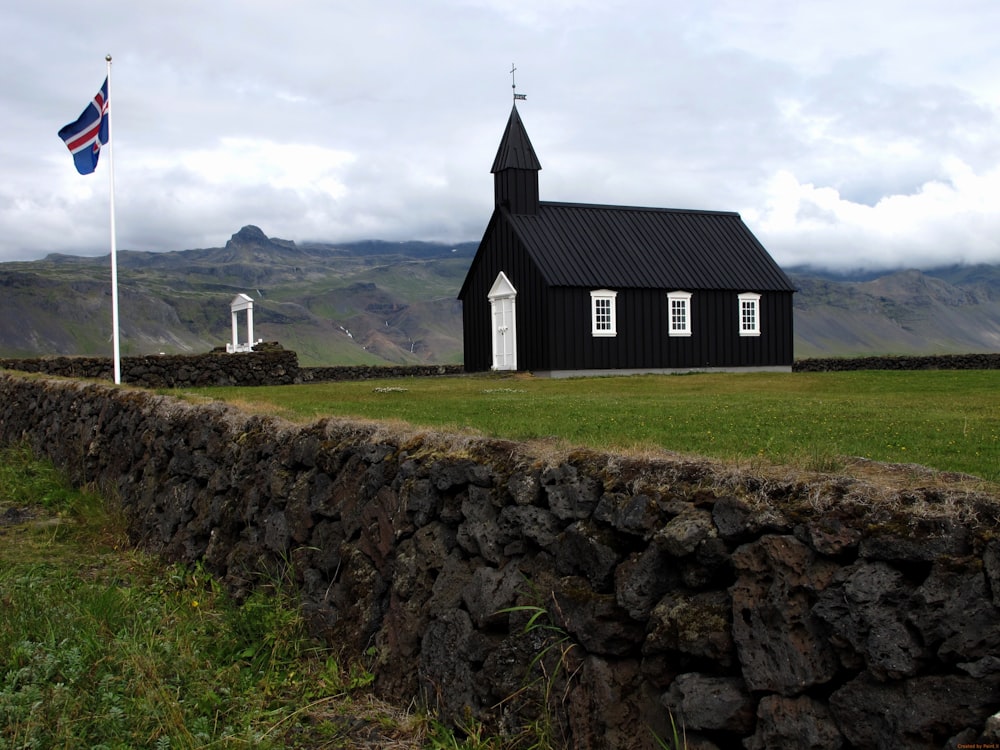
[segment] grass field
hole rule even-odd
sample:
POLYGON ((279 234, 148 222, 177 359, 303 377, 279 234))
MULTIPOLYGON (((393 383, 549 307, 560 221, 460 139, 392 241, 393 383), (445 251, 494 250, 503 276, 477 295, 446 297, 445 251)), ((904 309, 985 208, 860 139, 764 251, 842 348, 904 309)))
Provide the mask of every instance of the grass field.
POLYGON ((1000 482, 1000 373, 989 371, 862 371, 843 373, 761 373, 615 377, 556 380, 517 376, 476 376, 314 384, 252 388, 207 388, 187 392, 302 422, 333 415, 396 420, 439 430, 471 430, 490 436, 521 440, 553 439, 571 445, 626 451, 660 449, 729 460, 791 464, 814 469, 835 468, 843 457, 861 457, 883 462, 918 464, 941 470, 968 473, 991 482, 1000 482))
POLYGON ((368 689, 374 677, 362 660, 349 663, 307 635, 294 590, 280 580, 266 581, 239 607, 203 569, 169 565, 127 546, 123 524, 100 496, 73 488, 50 464, 36 460, 22 447, 0 448, 0 750, 31 748, 340 748, 463 748, 481 750, 495 746, 488 741, 459 740, 430 715, 377 702, 368 689))

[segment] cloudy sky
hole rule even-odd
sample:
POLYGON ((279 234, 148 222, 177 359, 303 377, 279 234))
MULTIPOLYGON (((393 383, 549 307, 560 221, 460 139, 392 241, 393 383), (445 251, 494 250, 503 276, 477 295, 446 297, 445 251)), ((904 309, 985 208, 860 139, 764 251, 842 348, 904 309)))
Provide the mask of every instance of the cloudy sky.
POLYGON ((515 63, 519 111, 541 162, 542 199, 738 211, 780 264, 873 269, 1000 261, 1000 2, 993 0, 595 0, 146 0, 5 2, 0 10, 0 100, 8 134, 0 142, 0 261, 36 259, 52 252, 99 255, 109 251, 109 178, 106 150, 94 175, 78 176, 56 130, 77 117, 105 78, 105 53, 113 54, 112 96, 117 248, 158 251, 220 246, 243 225, 255 224, 270 236, 294 240, 419 239, 451 242, 480 239, 492 209, 491 164, 512 104, 510 67, 515 63))

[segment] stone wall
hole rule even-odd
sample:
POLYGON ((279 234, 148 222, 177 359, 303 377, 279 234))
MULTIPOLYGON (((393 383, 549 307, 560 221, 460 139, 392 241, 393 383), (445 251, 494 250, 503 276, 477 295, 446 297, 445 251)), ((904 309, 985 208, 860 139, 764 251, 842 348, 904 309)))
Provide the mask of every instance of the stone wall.
POLYGON ((849 371, 854 370, 931 370, 1000 369, 1000 353, 980 353, 976 354, 921 356, 879 356, 844 358, 821 358, 797 360, 793 365, 793 372, 849 371))
POLYGON ((362 365, 348 366, 309 367, 300 368, 299 382, 321 382, 420 377, 426 377, 463 374, 464 370, 463 365, 362 365))
MULTIPOLYGON (((217 351, 202 355, 154 355, 139 357, 122 357, 122 383, 152 388, 209 386, 262 385, 456 375, 464 373, 463 365, 356 365, 313 367, 300 367, 295 352, 282 350, 280 346, 270 341, 258 351, 235 355, 217 351)), ((797 360, 793 365, 793 372, 810 372, 864 370, 987 369, 1000 369, 1000 354, 986 354, 836 358, 820 358, 797 360)), ((78 378, 113 380, 113 364, 109 357, 57 357, 0 359, 0 369, 78 378)))
POLYGON ((135 389, 0 374, 0 442, 27 441, 81 483, 92 483, 122 503, 134 541, 175 561, 201 561, 239 597, 255 586, 263 572, 284 567, 301 588, 303 610, 315 634, 355 655, 375 646, 377 690, 404 703, 416 698, 455 721, 473 713, 493 730, 515 734, 531 720, 546 716, 567 748, 655 748, 652 731, 667 737, 670 713, 686 726, 690 748, 936 748, 1000 742, 1000 500, 960 477, 863 463, 844 476, 770 474, 668 456, 642 460, 585 451, 539 453, 510 442, 394 431, 384 426, 329 419, 302 427, 212 404, 190 404, 135 389))
MULTIPOLYGON (((267 343, 248 353, 228 354, 224 349, 201 355, 156 355, 120 358, 121 378, 124 384, 150 388, 282 385, 294 383, 456 375, 463 372, 462 365, 375 365, 300 367, 295 352, 284 350, 276 343, 267 343)), ((54 357, 0 359, 0 369, 76 378, 114 380, 112 358, 58 356, 54 357)))
MULTIPOLYGON (((296 352, 279 349, 269 350, 232 354, 214 352, 201 355, 153 355, 138 357, 122 357, 120 361, 122 383, 150 388, 181 388, 185 387, 282 385, 294 383, 300 374, 296 352)), ((113 381, 113 363, 111 358, 91 357, 47 357, 22 359, 0 359, 0 368, 4 369, 74 378, 97 379, 113 381)))

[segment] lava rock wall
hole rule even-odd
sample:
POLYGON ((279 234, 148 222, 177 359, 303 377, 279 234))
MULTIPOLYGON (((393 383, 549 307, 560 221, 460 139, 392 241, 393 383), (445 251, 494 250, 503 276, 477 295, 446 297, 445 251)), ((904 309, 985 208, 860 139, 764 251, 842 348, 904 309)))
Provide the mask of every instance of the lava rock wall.
POLYGON ((793 365, 793 372, 815 372, 869 370, 983 370, 1000 369, 1000 353, 975 353, 970 354, 914 356, 875 356, 832 358, 817 358, 797 360, 793 365))
MULTIPOLYGON (((120 363, 122 383, 149 388, 178 388, 185 387, 282 385, 294 383, 300 374, 296 352, 276 349, 235 354, 213 353, 198 355, 155 355, 121 358, 120 363)), ((110 358, 92 357, 46 357, 38 358, 0 360, 0 368, 62 377, 113 380, 113 363, 110 358)))
MULTIPOLYGON (((149 388, 288 385, 294 383, 458 375, 464 371, 461 365, 364 365, 317 367, 300 367, 296 353, 273 343, 258 345, 256 351, 230 354, 220 351, 198 355, 153 355, 138 357, 123 357, 120 362, 122 383, 149 388)), ((54 376, 113 381, 113 363, 110 358, 57 356, 19 359, 0 359, 0 369, 43 374, 54 376)))
POLYGON ((515 443, 416 432, 329 419, 303 427, 213 404, 191 404, 130 388, 0 374, 0 442, 26 441, 80 483, 91 483, 122 504, 134 542, 175 561, 202 562, 239 598, 278 572, 295 580, 312 632, 351 657, 375 650, 376 688, 389 699, 422 701, 456 723, 475 715, 496 732, 515 735, 541 720, 567 748, 656 748, 654 733, 668 737, 671 716, 686 728, 689 748, 958 748, 1000 742, 1000 501, 951 478, 904 467, 906 484, 844 476, 777 476, 681 458, 641 459, 584 451, 538 453, 515 443))

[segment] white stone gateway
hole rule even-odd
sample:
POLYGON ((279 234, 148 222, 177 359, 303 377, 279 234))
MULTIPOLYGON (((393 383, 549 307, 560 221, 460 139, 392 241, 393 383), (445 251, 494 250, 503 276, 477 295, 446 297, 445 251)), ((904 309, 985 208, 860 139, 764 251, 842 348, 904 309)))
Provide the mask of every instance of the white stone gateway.
POLYGON ((230 303, 232 327, 232 342, 226 348, 228 353, 251 352, 255 343, 260 343, 262 339, 255 342, 253 330, 253 299, 249 296, 240 292, 230 303), (239 343, 238 324, 238 313, 245 310, 247 314, 247 334, 246 343, 239 343))

